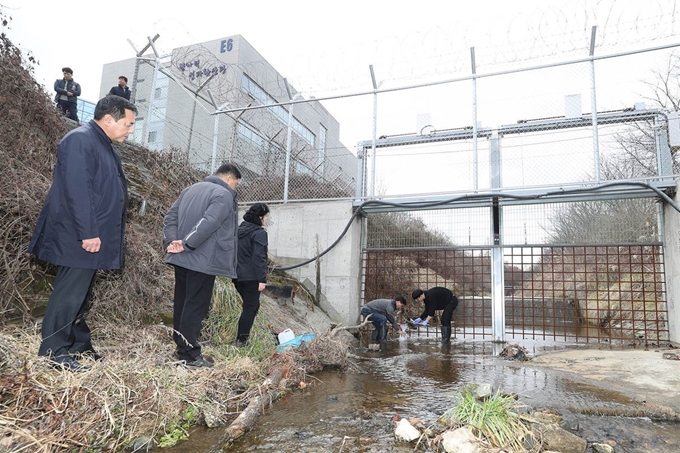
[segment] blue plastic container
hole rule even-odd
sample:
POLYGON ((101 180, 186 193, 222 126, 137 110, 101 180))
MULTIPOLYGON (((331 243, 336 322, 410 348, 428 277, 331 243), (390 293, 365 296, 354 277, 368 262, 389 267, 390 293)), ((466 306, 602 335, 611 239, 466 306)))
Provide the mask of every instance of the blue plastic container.
POLYGON ((309 342, 315 337, 315 333, 307 333, 296 337, 286 342, 282 343, 277 346, 277 353, 281 353, 290 348, 296 348, 300 346, 304 342, 309 342))

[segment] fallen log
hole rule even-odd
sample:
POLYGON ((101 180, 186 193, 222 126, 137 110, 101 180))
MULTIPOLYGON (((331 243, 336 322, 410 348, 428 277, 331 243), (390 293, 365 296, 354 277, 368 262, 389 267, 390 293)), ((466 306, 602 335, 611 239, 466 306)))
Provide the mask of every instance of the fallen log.
POLYGON ((210 451, 210 453, 221 453, 223 449, 234 441, 242 436, 253 428, 258 418, 263 412, 267 408, 283 394, 279 386, 285 374, 283 367, 276 367, 269 375, 258 388, 259 394, 251 398, 247 406, 231 424, 226 428, 225 433, 210 451))
POLYGON ((331 328, 328 334, 329 337, 334 337, 338 332, 346 330, 355 329, 360 329, 365 326, 371 322, 370 318, 371 318, 372 314, 368 314, 364 320, 358 325, 352 326, 343 326, 340 324, 335 325, 331 325, 331 328))

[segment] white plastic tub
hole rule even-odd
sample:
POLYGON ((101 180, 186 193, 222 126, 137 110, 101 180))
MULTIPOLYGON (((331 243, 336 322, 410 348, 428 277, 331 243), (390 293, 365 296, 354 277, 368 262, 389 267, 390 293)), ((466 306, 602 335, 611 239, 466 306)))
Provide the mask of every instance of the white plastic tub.
POLYGON ((296 337, 291 329, 285 329, 285 330, 279 333, 278 336, 279 344, 282 344, 294 339, 296 337))

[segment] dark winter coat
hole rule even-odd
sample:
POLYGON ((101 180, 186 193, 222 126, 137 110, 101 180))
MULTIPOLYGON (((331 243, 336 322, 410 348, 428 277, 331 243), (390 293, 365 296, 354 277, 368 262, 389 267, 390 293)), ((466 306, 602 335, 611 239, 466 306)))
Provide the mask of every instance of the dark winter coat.
POLYGON ((265 284, 267 280, 268 235, 265 229, 260 225, 246 221, 243 221, 238 228, 238 258, 237 277, 239 281, 257 281, 265 284))
POLYGON ((378 313, 386 317, 388 322, 392 324, 396 332, 400 329, 396 319, 396 301, 393 299, 375 299, 365 304, 362 308, 362 312, 367 313, 378 313))
POLYGON ((29 246, 29 251, 42 260, 61 266, 88 269, 116 269, 121 267, 123 262, 123 248, 127 201, 127 184, 120 157, 112 146, 111 141, 94 120, 69 132, 59 143, 52 185, 48 193, 29 246), (101 239, 101 250, 96 253, 89 253, 82 248, 82 239, 101 239))
POLYGON ((73 103, 77 103, 77 97, 81 95, 81 89, 80 85, 73 80, 73 79, 67 82, 66 79, 57 79, 54 84, 54 89, 56 92, 55 99, 54 99, 56 103, 62 95, 67 95, 68 92, 72 92, 73 96, 68 96, 68 102, 73 103))
POLYGON ((130 100, 131 92, 130 88, 126 86, 122 88, 121 84, 111 88, 109 94, 112 95, 116 95, 124 98, 128 100, 130 100))
POLYGON ((454 302, 454 294, 449 289, 442 287, 434 287, 424 292, 425 298, 424 302, 425 308, 420 317, 421 319, 425 319, 429 316, 434 317, 436 310, 442 310, 450 303, 454 302))
POLYGON ((193 185, 183 190, 180 195, 166 215, 164 221, 164 243, 166 248, 173 240, 181 239, 184 247, 184 252, 167 254, 165 262, 205 274, 236 278, 237 256, 237 236, 238 216, 237 193, 219 177, 211 175, 204 181, 193 185))

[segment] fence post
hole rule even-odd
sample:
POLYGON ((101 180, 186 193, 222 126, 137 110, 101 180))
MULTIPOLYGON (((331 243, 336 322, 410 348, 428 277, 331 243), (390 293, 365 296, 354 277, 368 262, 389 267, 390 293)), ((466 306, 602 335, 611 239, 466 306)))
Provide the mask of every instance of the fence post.
POLYGON ((599 183, 600 181, 600 170, 599 147, 598 125, 597 112, 596 92, 595 69, 594 50, 596 34, 596 26, 593 26, 591 32, 590 52, 591 86, 591 106, 593 147, 594 159, 594 167, 595 181, 599 183))
POLYGON ((473 187, 474 193, 478 193, 478 135, 477 122, 478 124, 477 115, 477 84, 476 69, 475 50, 473 46, 470 49, 471 56, 472 88, 472 116, 473 125, 472 123, 473 138, 472 136, 473 144, 473 187))

